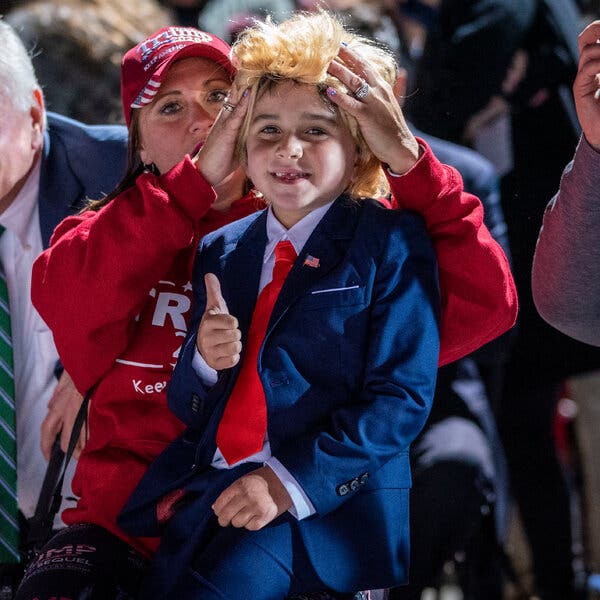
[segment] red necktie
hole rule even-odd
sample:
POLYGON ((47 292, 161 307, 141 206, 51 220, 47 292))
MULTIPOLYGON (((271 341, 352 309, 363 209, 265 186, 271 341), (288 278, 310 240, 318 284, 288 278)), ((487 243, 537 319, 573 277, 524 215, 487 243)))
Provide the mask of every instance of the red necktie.
POLYGON ((218 447, 229 466, 258 452, 262 449, 266 433, 267 417, 265 394, 258 372, 258 357, 266 332, 274 304, 297 255, 291 242, 286 240, 278 243, 275 249, 275 260, 272 281, 265 286, 259 295, 254 310, 247 338, 245 354, 238 378, 227 402, 218 430, 216 439, 218 447))

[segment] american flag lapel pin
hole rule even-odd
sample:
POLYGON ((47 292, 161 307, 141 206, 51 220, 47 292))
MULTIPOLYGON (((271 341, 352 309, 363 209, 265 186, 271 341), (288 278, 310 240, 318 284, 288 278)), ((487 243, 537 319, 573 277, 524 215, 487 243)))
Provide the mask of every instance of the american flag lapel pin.
POLYGON ((303 264, 309 267, 314 268, 318 268, 320 264, 320 259, 311 255, 307 255, 303 264))

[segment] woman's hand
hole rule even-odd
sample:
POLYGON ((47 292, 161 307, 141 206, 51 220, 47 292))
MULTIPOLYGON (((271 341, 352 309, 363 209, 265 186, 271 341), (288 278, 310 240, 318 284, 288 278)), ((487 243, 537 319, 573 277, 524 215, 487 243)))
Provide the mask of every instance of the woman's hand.
MULTIPOLYGON (((41 426, 41 447, 44 457, 49 460, 52 447, 58 434, 61 436, 61 448, 63 452, 67 450, 75 420, 84 398, 77 390, 71 378, 66 371, 63 371, 48 405, 48 412, 41 426)), ((79 435, 78 441, 73 453, 73 458, 78 458, 87 440, 87 432, 84 426, 79 435)))
POLYGON ((356 118, 363 136, 373 153, 382 163, 387 164, 395 174, 404 174, 417 162, 420 152, 418 143, 408 127, 393 89, 377 72, 348 47, 340 46, 339 56, 349 68, 335 61, 330 64, 328 72, 337 78, 350 90, 357 91, 366 83, 368 87, 368 93, 361 99, 329 89, 328 95, 332 102, 356 118))
POLYGON ((248 91, 239 88, 234 82, 227 98, 224 102, 221 110, 218 115, 204 144, 196 156, 192 159, 203 176, 213 187, 222 181, 239 166, 235 156, 237 136, 247 111, 248 103, 248 91))

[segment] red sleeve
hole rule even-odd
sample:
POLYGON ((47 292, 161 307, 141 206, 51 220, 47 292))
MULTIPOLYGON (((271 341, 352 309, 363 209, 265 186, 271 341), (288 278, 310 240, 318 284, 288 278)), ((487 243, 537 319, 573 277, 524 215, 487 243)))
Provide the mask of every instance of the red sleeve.
POLYGON ((412 169, 400 177, 388 176, 395 206, 416 211, 423 216, 437 254, 442 302, 440 366, 461 358, 508 330, 515 322, 518 308, 517 293, 506 256, 483 223, 483 208, 478 198, 464 191, 461 177, 455 169, 438 161, 424 141, 419 139, 424 152, 412 169))
POLYGON ((51 329, 60 358, 80 392, 85 392, 104 375, 127 346, 133 334, 135 320, 155 283, 168 272, 178 254, 195 242, 199 221, 215 199, 214 192, 187 157, 168 172, 158 177, 148 173, 139 176, 135 185, 117 197, 99 211, 69 217, 57 226, 51 240, 51 246, 40 255, 34 263, 32 277, 32 302, 51 329))

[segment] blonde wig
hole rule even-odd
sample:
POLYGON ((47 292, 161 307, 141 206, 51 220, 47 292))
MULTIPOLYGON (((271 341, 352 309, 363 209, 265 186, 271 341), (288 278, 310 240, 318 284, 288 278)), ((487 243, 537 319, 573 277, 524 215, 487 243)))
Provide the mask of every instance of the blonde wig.
POLYGON ((394 58, 387 52, 366 38, 348 32, 338 20, 328 12, 322 10, 315 13, 298 13, 278 25, 269 20, 257 23, 242 34, 232 49, 233 59, 238 69, 238 81, 252 92, 253 102, 250 106, 238 140, 238 152, 242 161, 246 160, 245 145, 256 99, 279 82, 289 80, 299 83, 315 85, 326 103, 337 112, 355 140, 358 156, 356 173, 347 190, 352 197, 380 197, 389 194, 389 187, 380 162, 372 153, 361 134, 356 119, 330 102, 326 94, 327 87, 333 87, 338 94, 351 93, 338 79, 328 74, 327 69, 331 61, 343 62, 337 55, 342 42, 368 61, 388 83, 393 84, 397 68, 394 58))

